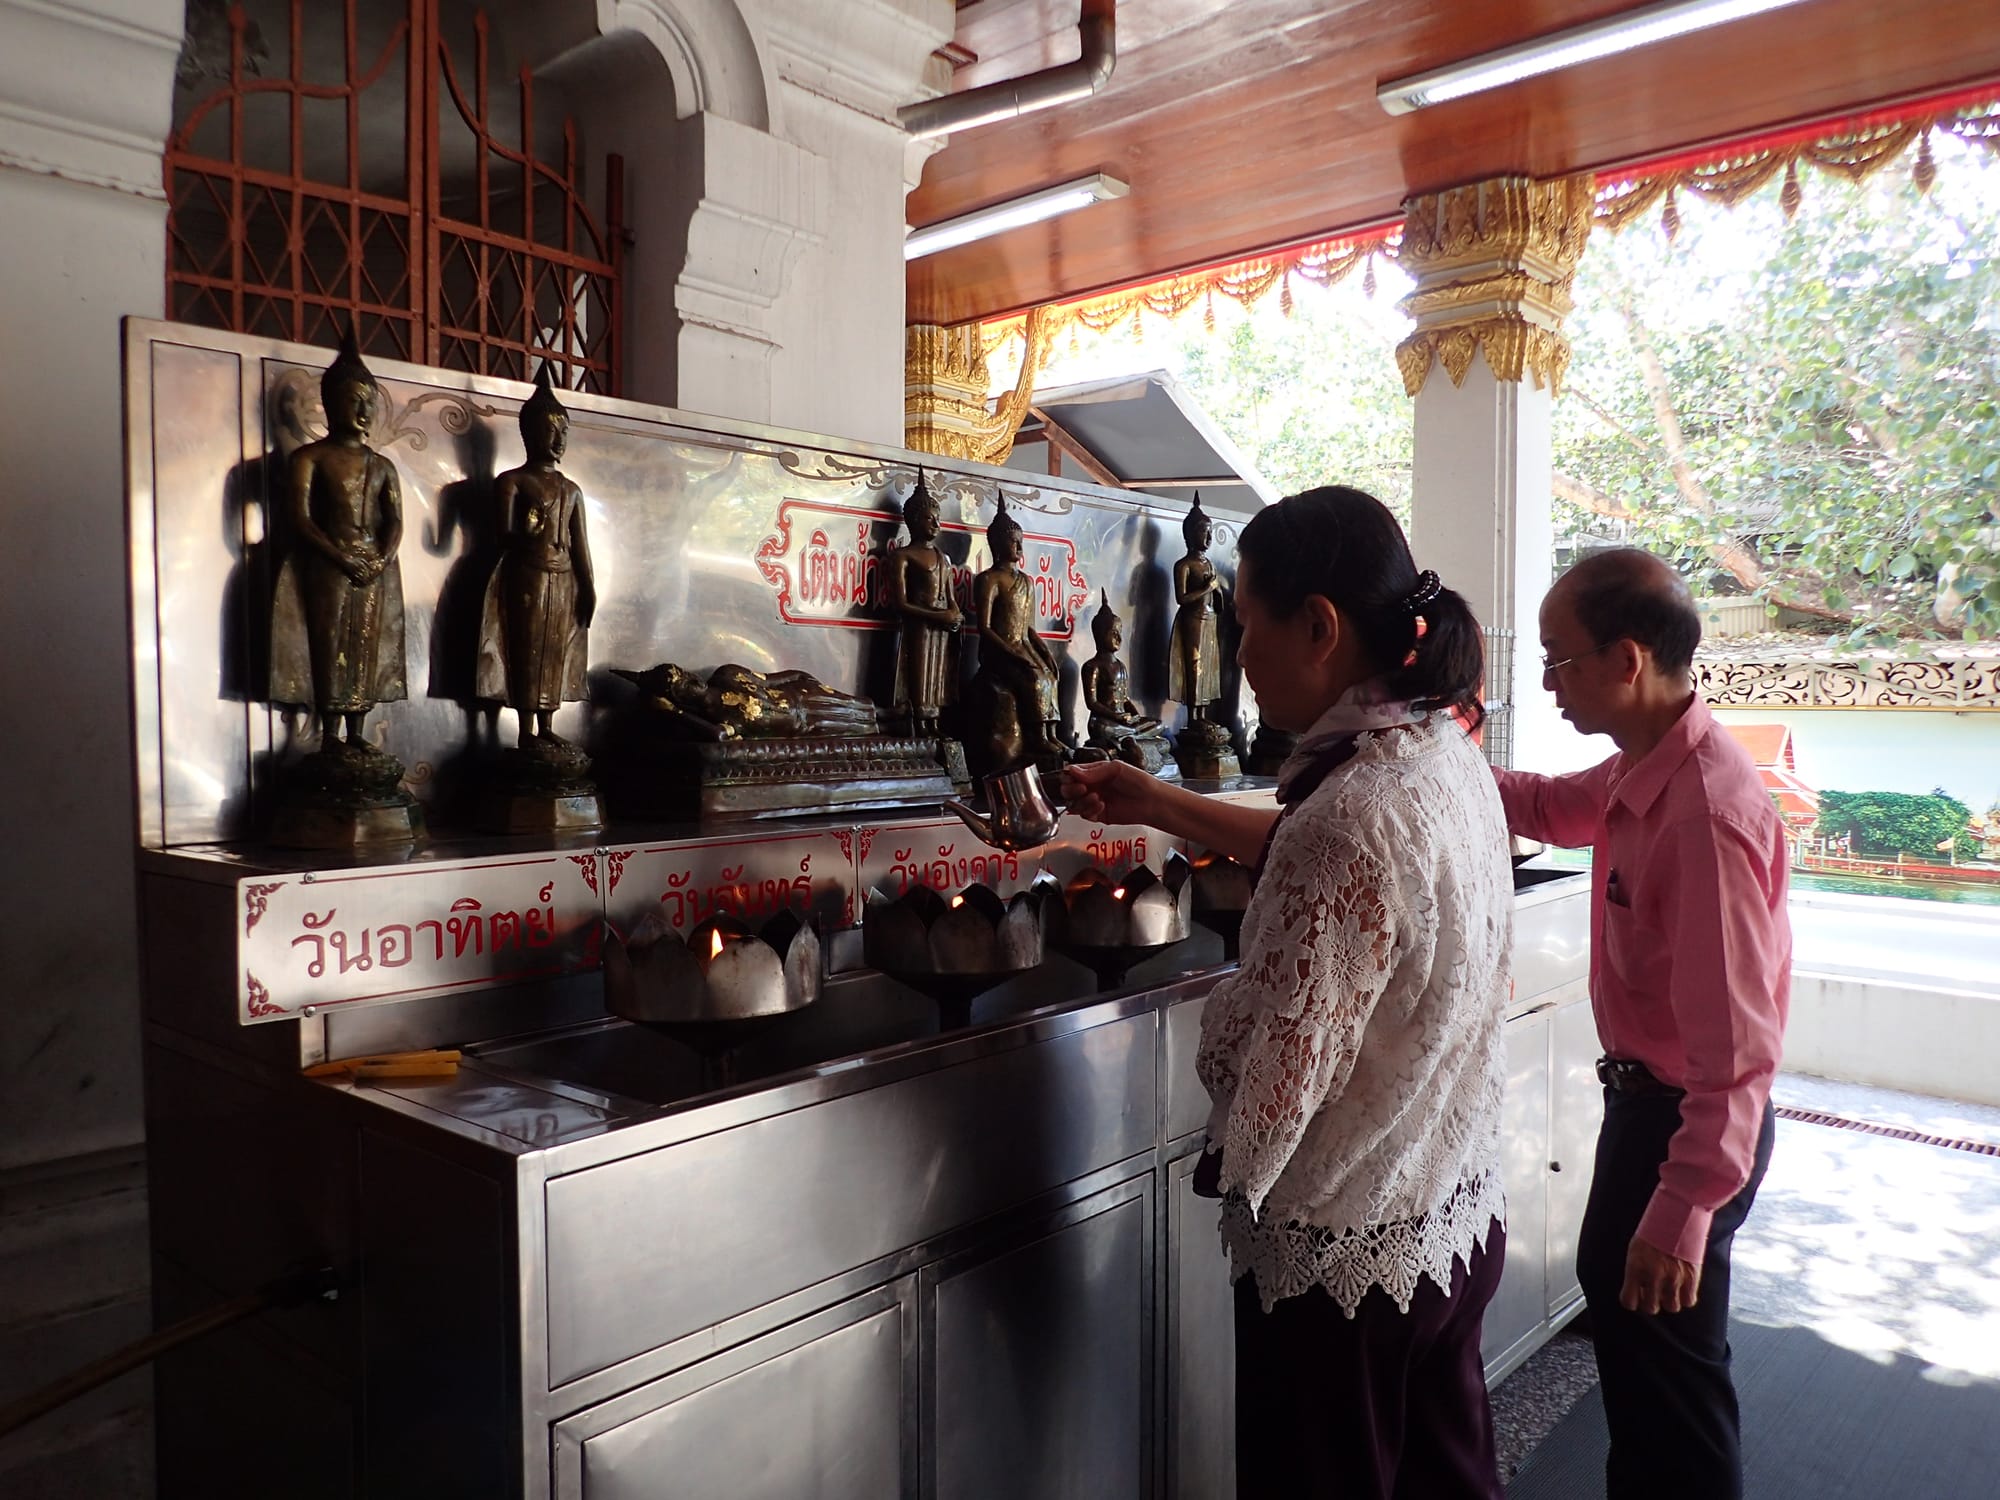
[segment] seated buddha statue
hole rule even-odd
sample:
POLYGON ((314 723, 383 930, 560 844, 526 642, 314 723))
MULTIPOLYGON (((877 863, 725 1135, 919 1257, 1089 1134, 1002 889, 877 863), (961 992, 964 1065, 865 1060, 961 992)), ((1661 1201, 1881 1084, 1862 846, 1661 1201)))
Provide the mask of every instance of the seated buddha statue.
POLYGON ((1130 697, 1127 669, 1118 654, 1123 644, 1122 620, 1108 604, 1108 595, 1101 591, 1101 604, 1091 623, 1097 651, 1082 667, 1081 686, 1088 712, 1088 742, 1155 774, 1169 763, 1170 746, 1161 722, 1141 713, 1130 697))

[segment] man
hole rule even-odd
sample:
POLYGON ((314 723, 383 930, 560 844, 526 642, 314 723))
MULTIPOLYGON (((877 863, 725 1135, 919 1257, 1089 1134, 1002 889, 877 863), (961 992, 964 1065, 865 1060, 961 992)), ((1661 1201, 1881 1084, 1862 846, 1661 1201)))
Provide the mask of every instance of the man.
POLYGON ((1781 822, 1749 756, 1714 720, 1689 679, 1701 624, 1685 584, 1658 558, 1630 548, 1591 556, 1559 580, 1540 609, 1545 685, 1579 733, 1609 735, 1620 753, 1590 770, 1559 777, 1495 770, 1510 826, 1517 835, 1593 850, 1590 982, 1607 1104, 1578 1252, 1611 1440, 1606 1476, 1610 1496, 1729 1500, 1742 1495, 1738 1413, 1727 1337, 1730 1249, 1768 1164, 1774 1127, 1769 1101, 1788 1006, 1791 945, 1786 905, 1788 857, 1781 822))

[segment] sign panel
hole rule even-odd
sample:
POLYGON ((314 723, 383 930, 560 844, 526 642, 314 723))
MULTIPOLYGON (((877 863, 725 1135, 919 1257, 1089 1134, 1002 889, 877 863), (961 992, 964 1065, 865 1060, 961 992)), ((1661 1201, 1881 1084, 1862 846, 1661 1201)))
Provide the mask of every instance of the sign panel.
POLYGON ((402 998, 549 977, 596 967, 601 903, 595 892, 598 855, 548 854, 402 868, 325 872, 238 882, 240 1018, 245 1024, 291 1017, 331 1005, 402 998))
MULTIPOLYGON (((888 604, 888 563, 900 522, 893 512, 860 509, 798 499, 781 500, 772 533, 759 544, 753 560, 775 592, 779 614, 786 623, 856 629, 890 628, 894 623, 888 604)), ((1071 540, 1025 532, 1022 570, 1033 588, 1038 633, 1050 640, 1070 640, 1091 595, 1071 540)), ((945 523, 942 532, 981 539, 965 564, 952 566, 954 590, 961 611, 972 618, 974 577, 988 564, 982 532, 960 523, 945 523)))

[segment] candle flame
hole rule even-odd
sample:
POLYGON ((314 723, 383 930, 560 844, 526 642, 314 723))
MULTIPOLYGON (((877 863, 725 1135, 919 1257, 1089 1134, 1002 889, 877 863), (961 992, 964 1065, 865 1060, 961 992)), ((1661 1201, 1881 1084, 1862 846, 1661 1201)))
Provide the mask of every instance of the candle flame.
POLYGON ((956 908, 964 904, 965 898, 964 894, 957 894, 952 897, 949 904, 951 908, 956 908))
POLYGON ((713 929, 711 935, 710 958, 715 958, 721 954, 724 944, 723 936, 720 929, 713 929))

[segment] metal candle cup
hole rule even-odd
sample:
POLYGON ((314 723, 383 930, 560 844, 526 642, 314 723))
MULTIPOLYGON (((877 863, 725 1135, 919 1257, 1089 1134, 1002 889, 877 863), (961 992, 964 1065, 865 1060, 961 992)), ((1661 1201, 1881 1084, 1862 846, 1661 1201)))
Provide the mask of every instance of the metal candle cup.
POLYGON ((1241 927, 1254 883, 1251 870, 1232 858, 1212 851, 1204 851, 1192 860, 1193 890, 1193 919, 1219 934, 1224 940, 1226 958, 1233 960, 1239 957, 1241 927))
POLYGON ((607 925, 603 969, 608 1009, 626 1020, 658 1027, 721 1025, 782 1015, 814 1002, 820 991, 821 949, 815 924, 786 910, 755 931, 727 914, 709 917, 683 938, 650 915, 627 941, 607 925))
POLYGON ((1100 869, 1084 870, 1065 889, 1060 919, 1052 911, 1048 933, 1049 944, 1091 966, 1106 985, 1116 984, 1134 963, 1187 938, 1191 930, 1192 872, 1185 858, 1176 851, 1167 857, 1158 873, 1143 865, 1116 879, 1100 869))
POLYGON ((950 1023, 965 1024, 973 997, 1040 965, 1044 956, 1044 910, 1060 901, 1060 888, 1051 877, 1039 876, 1029 890, 1004 899, 985 884, 972 884, 948 898, 921 885, 896 898, 876 889, 868 898, 863 927, 863 954, 869 965, 940 1002, 950 1023))

